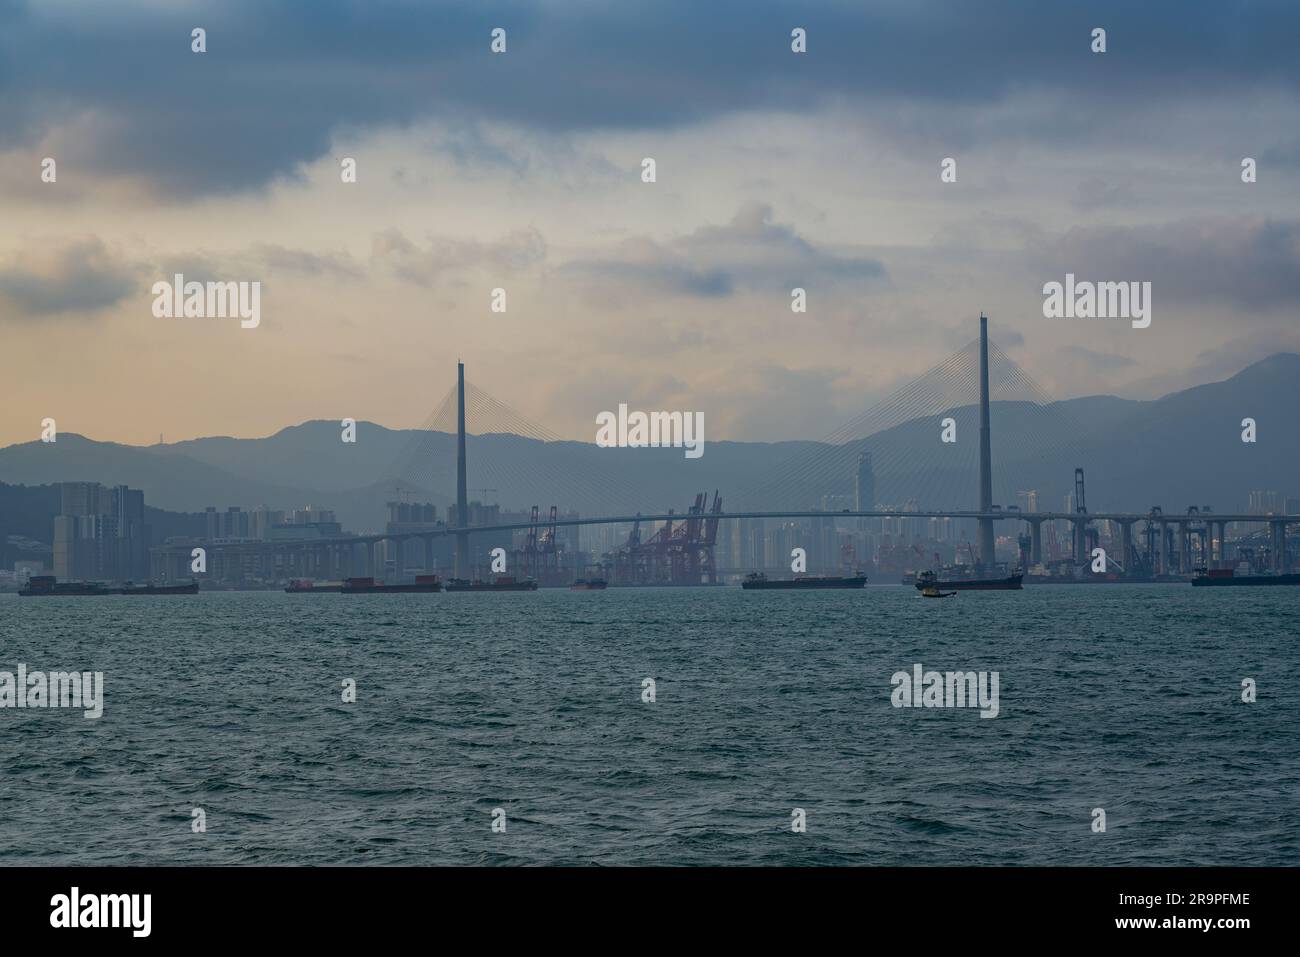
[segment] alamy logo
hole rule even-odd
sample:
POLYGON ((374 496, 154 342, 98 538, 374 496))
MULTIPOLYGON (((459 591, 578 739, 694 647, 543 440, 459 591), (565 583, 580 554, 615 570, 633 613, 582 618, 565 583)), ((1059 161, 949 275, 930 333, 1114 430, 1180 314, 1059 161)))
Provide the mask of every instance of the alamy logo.
POLYGON ((260 323, 261 281, 245 282, 185 282, 183 274, 177 273, 171 283, 160 281, 153 284, 151 291, 155 298, 152 308, 153 315, 158 318, 240 318, 242 329, 256 328, 260 323))
POLYGON ((603 448, 612 447, 640 448, 645 447, 670 447, 685 448, 685 458, 694 459, 701 457, 704 449, 702 412, 628 412, 627 404, 620 404, 617 415, 609 411, 602 411, 596 416, 597 430, 596 445, 603 448))
POLYGON ((996 718, 999 713, 999 672, 952 672, 924 671, 921 663, 915 663, 911 673, 900 671, 892 674, 891 683, 894 687, 891 697, 893 707, 957 708, 980 707, 980 718, 996 718))
POLYGON ((62 672, 28 671, 25 663, 18 663, 16 673, 0 670, 0 708, 62 708, 83 709, 85 719, 97 719, 102 716, 104 703, 103 692, 103 672, 62 672))
POLYGON ((1065 284, 1054 281, 1046 283, 1043 287, 1044 302, 1043 313, 1046 318, 1107 318, 1131 319, 1133 328, 1146 329, 1151 323, 1151 281, 1100 282, 1076 281, 1073 273, 1066 273, 1065 284))
POLYGON ((78 887, 73 886, 69 894, 56 894, 51 899, 50 925, 55 928, 130 928, 136 938, 148 937, 151 932, 151 894, 81 894, 78 887))

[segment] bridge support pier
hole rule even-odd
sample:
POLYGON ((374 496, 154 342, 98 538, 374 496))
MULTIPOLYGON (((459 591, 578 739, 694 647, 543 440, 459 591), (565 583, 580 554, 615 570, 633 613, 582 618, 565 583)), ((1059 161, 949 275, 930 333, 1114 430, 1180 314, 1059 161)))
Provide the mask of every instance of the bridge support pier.
POLYGON ((1121 560, 1126 577, 1132 575, 1132 558, 1133 554, 1132 521, 1120 521, 1121 539, 1121 560))
POLYGON ((1031 527, 1031 564, 1038 565, 1042 563, 1042 520, 1036 520, 1029 523, 1031 527))
POLYGON ((1287 570, 1285 534, 1285 521, 1271 521, 1270 526, 1271 536, 1272 568, 1276 574, 1285 574, 1287 570))
MULTIPOLYGON (((466 453, 466 433, 464 365, 458 362, 458 408, 457 431, 457 514, 455 524, 460 527, 468 526, 468 507, 466 453)), ((469 535, 461 531, 456 538, 455 563, 456 577, 469 578, 469 535)))
POLYGON ((404 555, 405 549, 405 541, 402 539, 389 539, 387 543, 393 559, 395 580, 403 580, 405 569, 404 555))

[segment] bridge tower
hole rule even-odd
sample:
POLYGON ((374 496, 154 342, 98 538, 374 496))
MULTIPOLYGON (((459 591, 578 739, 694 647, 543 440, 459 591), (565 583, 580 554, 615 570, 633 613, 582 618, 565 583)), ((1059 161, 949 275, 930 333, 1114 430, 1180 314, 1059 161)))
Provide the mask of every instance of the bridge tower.
MULTIPOLYGON (((463 362, 458 362, 457 465, 457 525, 463 528, 468 524, 468 514, 466 456, 465 387, 463 362)), ((469 536, 467 532, 458 532, 456 538, 455 567, 457 577, 466 577, 470 566, 469 551, 469 536)))
MULTIPOLYGON (((988 352, 987 318, 982 312, 980 318, 980 416, 979 511, 987 515, 992 509, 989 373, 988 352)), ((994 563, 994 527, 992 518, 979 518, 978 523, 979 560, 986 570, 992 570, 994 563)))

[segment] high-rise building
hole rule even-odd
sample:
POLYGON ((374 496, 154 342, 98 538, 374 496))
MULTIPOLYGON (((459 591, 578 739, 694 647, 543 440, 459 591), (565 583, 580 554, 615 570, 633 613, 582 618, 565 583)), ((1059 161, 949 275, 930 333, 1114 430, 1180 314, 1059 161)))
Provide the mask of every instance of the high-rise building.
POLYGON ((71 516, 85 516, 105 514, 109 509, 107 500, 104 494, 107 490, 98 482, 62 482, 60 486, 60 515, 71 516))
POLYGON ((398 501, 390 501, 386 503, 389 511, 389 524, 423 524, 432 525, 436 523, 436 506, 430 503, 425 503, 398 501))
POLYGON ((113 563, 113 577, 124 579, 147 577, 149 565, 149 534, 145 522, 144 499, 142 491, 121 485, 113 488, 109 495, 109 499, 116 552, 113 563))
POLYGON ((869 511, 875 508, 876 501, 875 482, 871 451, 861 451, 855 473, 855 511, 869 511))
POLYGON ((210 506, 205 509, 207 540, 212 541, 223 541, 246 540, 259 537, 253 534, 254 513, 245 512, 239 506, 230 506, 223 513, 210 506))
POLYGON ((285 523, 285 514, 283 510, 272 509, 268 506, 264 505, 253 510, 250 515, 249 531, 252 538, 259 540, 266 540, 271 538, 271 528, 285 523))
POLYGON ((60 484, 60 514, 55 517, 53 533, 54 575, 64 579, 93 579, 120 580, 140 578, 148 576, 149 529, 145 522, 143 492, 123 485, 109 489, 97 483, 73 482, 60 484))
POLYGON ((1271 490, 1250 491, 1248 513, 1256 515, 1264 515, 1275 514, 1279 511, 1278 506, 1279 492, 1271 490))

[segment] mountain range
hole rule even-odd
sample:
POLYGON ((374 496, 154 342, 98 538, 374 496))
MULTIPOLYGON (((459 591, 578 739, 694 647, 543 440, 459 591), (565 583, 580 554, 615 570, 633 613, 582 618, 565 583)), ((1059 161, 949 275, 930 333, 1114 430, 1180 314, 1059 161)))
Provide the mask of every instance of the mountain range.
MULTIPOLYGON (((1250 491, 1263 488, 1290 495, 1300 486, 1300 433, 1293 418, 1300 406, 1300 356, 1282 352, 1247 367, 1227 380, 1195 386, 1151 401, 1092 396, 1041 404, 1017 400, 994 401, 991 412, 995 502, 1015 505, 1018 491, 1035 489, 1040 510, 1061 510, 1074 487, 1074 467, 1085 468, 1088 508, 1143 511, 1155 504, 1177 512, 1191 505, 1244 511, 1250 491), (1241 439, 1243 418, 1256 420, 1257 442, 1241 439)), ((978 448, 978 409, 968 404, 915 416, 851 441, 706 442, 704 457, 688 461, 680 448, 612 449, 574 441, 547 442, 502 431, 468 436, 470 497, 521 511, 534 504, 592 515, 687 508, 698 491, 721 490, 726 508, 851 508, 855 471, 861 451, 871 451, 877 504, 901 506, 910 500, 922 507, 974 507, 978 448), (941 442, 943 418, 954 419, 957 442, 941 442)), ((378 530, 386 519, 385 502, 396 498, 434 502, 442 513, 455 494, 455 435, 358 422, 355 443, 343 442, 338 422, 312 420, 257 439, 210 437, 143 447, 60 433, 55 443, 27 442, 0 449, 0 483, 34 486, 62 481, 93 481, 143 488, 148 505, 176 512, 200 512, 206 507, 332 508, 350 531, 378 530)))

